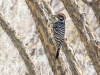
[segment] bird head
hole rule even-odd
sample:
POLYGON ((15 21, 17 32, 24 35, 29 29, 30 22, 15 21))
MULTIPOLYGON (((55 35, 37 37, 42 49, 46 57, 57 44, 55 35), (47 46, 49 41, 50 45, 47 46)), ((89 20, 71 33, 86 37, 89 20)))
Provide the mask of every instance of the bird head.
POLYGON ((63 21, 67 18, 66 17, 63 13, 59 13, 59 14, 53 16, 55 17, 59 20, 63 21))

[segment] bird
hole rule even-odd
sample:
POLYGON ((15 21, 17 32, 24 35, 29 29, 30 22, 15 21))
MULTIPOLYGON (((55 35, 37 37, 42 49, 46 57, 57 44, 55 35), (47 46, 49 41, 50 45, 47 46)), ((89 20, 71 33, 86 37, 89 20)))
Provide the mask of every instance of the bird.
POLYGON ((65 14, 61 13, 60 13, 56 15, 52 15, 57 19, 57 21, 53 23, 52 29, 54 41, 54 43, 56 47, 56 59, 60 58, 59 57, 59 53, 62 45, 64 41, 65 31, 65 21, 66 17, 65 14))

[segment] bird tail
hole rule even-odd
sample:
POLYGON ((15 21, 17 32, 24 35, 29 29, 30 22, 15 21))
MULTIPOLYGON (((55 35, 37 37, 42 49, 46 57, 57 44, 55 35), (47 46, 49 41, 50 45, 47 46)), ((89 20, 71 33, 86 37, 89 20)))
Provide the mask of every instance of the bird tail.
POLYGON ((58 48, 57 51, 56 55, 56 59, 60 58, 59 57, 60 48, 58 48))

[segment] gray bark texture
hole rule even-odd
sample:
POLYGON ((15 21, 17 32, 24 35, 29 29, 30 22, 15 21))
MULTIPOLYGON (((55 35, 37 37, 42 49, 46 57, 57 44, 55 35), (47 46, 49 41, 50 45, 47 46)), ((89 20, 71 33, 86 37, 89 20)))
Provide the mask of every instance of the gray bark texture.
POLYGON ((31 59, 27 53, 23 44, 20 39, 16 36, 16 34, 15 30, 10 27, 10 25, 4 17, 0 14, 0 25, 2 28, 7 34, 10 38, 14 45, 17 49, 22 58, 23 59, 27 69, 30 75, 37 75, 35 71, 35 65, 33 61, 31 59))
POLYGON ((77 29, 77 30, 79 33, 81 41, 83 42, 89 56, 90 57, 96 71, 98 75, 100 75, 100 63, 99 58, 100 60, 100 43, 97 39, 97 37, 94 33, 94 32, 90 26, 89 21, 89 20, 86 15, 87 14, 85 14, 81 12, 81 7, 77 4, 76 0, 61 0, 69 14, 73 22, 77 29))

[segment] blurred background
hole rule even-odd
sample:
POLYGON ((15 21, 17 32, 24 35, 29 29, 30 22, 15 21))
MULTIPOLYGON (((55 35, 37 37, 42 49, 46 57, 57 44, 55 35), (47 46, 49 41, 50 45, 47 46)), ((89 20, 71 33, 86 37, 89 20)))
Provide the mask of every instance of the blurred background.
MULTIPOLYGON (((38 35, 40 35, 39 34, 34 21, 32 18, 32 16, 30 10, 29 10, 27 5, 25 1, 26 0, 0 0, 0 12, 7 20, 10 24, 12 28, 16 30, 17 34, 16 35, 21 39, 23 43, 26 47, 28 53, 31 54, 32 57, 34 62, 35 62, 36 68, 36 72, 37 70, 38 75, 53 75, 51 71, 51 69, 48 63, 47 57, 46 56, 42 45, 38 35)), ((89 58, 82 42, 80 41, 77 30, 68 14, 63 5, 60 1, 61 0, 45 0, 51 7, 53 12, 56 14, 60 13, 61 12, 65 14, 67 18, 66 19, 66 33, 65 38, 69 39, 68 40, 68 41, 73 48, 74 55, 79 66, 80 70, 82 74, 83 75, 97 75, 91 62, 90 58, 89 58)), ((25 75, 27 71, 24 63, 16 48, 14 46, 10 39, 7 35, 2 29, 0 26, 0 75, 25 75)), ((90 24, 92 27, 95 33, 98 37, 99 41, 100 39, 100 26, 97 21, 91 8, 91 7, 85 4, 80 0, 77 0, 78 4, 81 6, 82 10, 82 12, 86 13, 88 17, 90 20, 90 24)), ((67 71, 68 75, 71 75, 69 68, 65 71, 67 71)), ((67 61, 66 62, 67 64, 67 61)), ((68 67, 68 64, 67 65, 68 67)))

